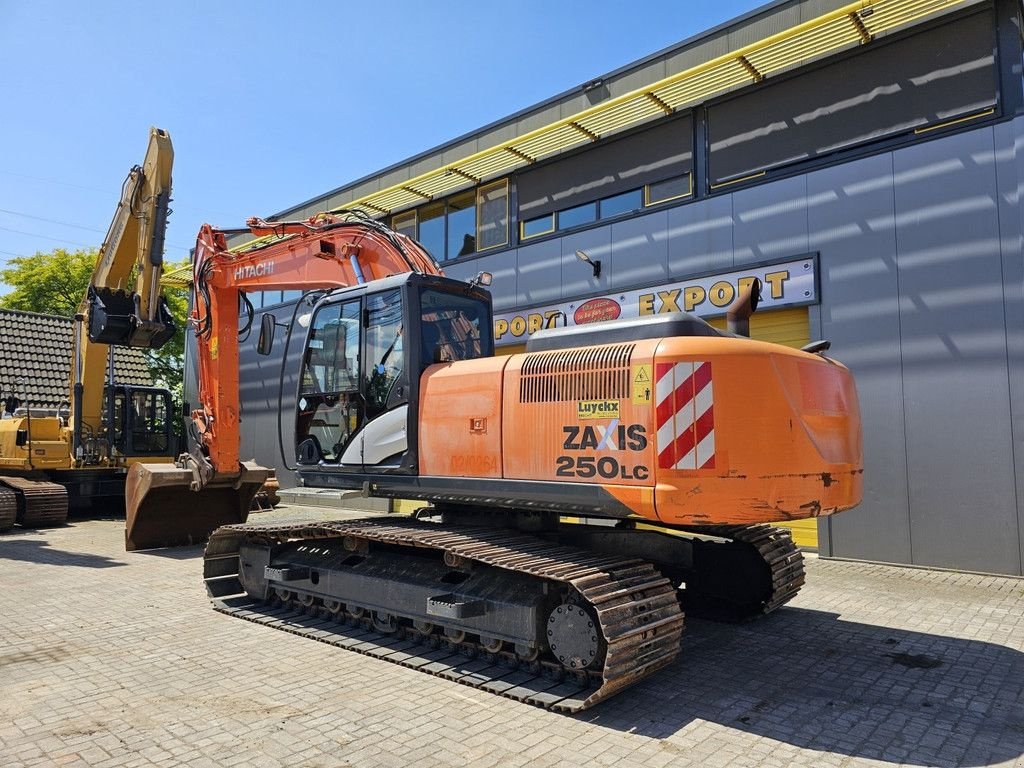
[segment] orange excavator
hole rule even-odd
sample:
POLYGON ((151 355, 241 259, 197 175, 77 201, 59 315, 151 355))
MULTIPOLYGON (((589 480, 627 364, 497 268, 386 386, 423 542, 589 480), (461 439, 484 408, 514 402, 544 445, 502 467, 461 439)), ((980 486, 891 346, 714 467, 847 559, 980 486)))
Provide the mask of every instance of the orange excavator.
POLYGON ((824 355, 827 342, 799 351, 743 337, 744 320, 757 306, 756 284, 730 310, 732 332, 721 332, 690 314, 612 321, 535 334, 522 354, 494 357, 488 274, 467 283, 448 279, 421 245, 367 217, 346 213, 290 223, 248 222, 256 243, 235 253, 227 248, 224 231, 202 228, 194 259, 194 322, 198 344, 201 406, 193 415, 194 446, 175 466, 136 464, 128 475, 128 549, 180 544, 209 537, 203 571, 215 609, 537 705, 568 712, 585 709, 675 660, 686 612, 734 622, 769 613, 791 599, 804 581, 803 562, 787 531, 767 522, 829 515, 860 503, 862 460, 858 400, 850 372, 824 355), (246 524, 249 502, 268 470, 239 461, 239 308, 245 290, 309 290, 287 324, 263 315, 258 351, 270 353, 277 327, 287 327, 286 348, 297 328, 306 328, 296 403, 294 459, 298 477, 305 486, 359 490, 367 496, 423 500, 415 516, 310 523, 246 524))

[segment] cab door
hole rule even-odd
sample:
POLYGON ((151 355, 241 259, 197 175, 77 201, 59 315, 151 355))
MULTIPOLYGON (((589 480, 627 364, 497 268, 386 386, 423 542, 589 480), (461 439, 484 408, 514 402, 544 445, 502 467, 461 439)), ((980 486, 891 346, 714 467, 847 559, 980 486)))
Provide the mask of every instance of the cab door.
POLYGON ((316 311, 310 325, 300 379, 296 428, 297 459, 300 464, 343 464, 364 421, 364 399, 360 388, 361 352, 360 334, 362 314, 360 298, 323 305, 316 311))

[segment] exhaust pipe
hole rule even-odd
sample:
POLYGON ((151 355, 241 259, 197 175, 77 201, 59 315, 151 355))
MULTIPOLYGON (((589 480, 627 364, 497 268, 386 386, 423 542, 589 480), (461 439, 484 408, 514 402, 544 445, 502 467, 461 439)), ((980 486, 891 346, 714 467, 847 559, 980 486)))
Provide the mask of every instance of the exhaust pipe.
POLYGON ((729 332, 739 336, 750 338, 750 326, 749 319, 756 310, 760 299, 761 281, 757 278, 753 278, 751 284, 739 292, 736 298, 727 310, 727 328, 729 332))

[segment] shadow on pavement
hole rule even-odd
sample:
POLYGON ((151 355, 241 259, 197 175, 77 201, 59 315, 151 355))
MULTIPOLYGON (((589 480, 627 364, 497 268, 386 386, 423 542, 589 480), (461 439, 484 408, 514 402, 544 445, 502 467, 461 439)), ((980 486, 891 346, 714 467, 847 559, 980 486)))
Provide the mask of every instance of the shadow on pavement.
POLYGON ((126 565, 126 563, 100 555, 77 553, 51 548, 47 541, 35 538, 11 537, 6 535, 0 538, 0 560, 12 560, 62 566, 72 566, 94 568, 108 568, 126 565))
POLYGON ((831 613, 789 607, 759 622, 738 627, 690 619, 679 659, 673 666, 576 718, 596 725, 661 738, 675 734, 696 718, 804 748, 867 759, 924 766, 980 766, 1014 760, 1024 754, 1024 653, 996 644, 845 621, 831 613))
POLYGON ((123 497, 116 497, 110 498, 102 497, 92 500, 88 503, 73 504, 69 509, 69 520, 73 522, 77 520, 125 520, 125 503, 123 497))
POLYGON ((175 560, 185 560, 197 558, 201 558, 204 552, 205 544, 173 547, 159 549, 139 550, 131 553, 135 555, 146 555, 175 560))

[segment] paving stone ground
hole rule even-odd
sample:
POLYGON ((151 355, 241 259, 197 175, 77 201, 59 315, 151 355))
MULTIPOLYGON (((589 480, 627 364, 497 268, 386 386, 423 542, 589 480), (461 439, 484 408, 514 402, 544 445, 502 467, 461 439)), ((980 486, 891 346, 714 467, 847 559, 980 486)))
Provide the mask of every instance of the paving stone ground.
MULTIPOLYGON (((738 627, 690 620, 680 659, 659 675, 576 717, 555 714, 356 654, 218 614, 210 609, 201 579, 200 547, 152 553, 123 552, 123 520, 79 520, 64 528, 0 536, 0 766, 62 765, 317 766, 774 766, 805 765, 1024 766, 1024 580, 810 559, 807 585, 792 604, 763 620, 738 627)), ((258 518, 338 518, 337 512, 291 507, 258 518)))

